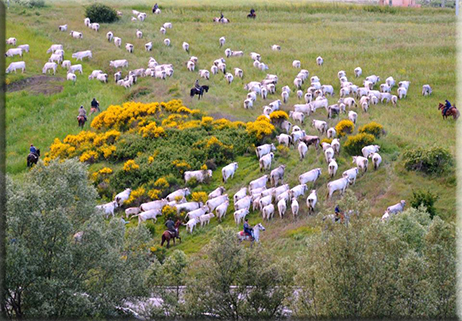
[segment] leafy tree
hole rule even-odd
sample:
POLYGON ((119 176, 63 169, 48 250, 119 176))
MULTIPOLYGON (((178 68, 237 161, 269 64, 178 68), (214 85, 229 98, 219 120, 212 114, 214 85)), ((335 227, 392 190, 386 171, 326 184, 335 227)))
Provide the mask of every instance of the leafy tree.
POLYGON ((118 20, 117 12, 113 9, 109 7, 106 5, 99 3, 95 3, 85 8, 85 13, 87 18, 88 17, 89 18, 91 22, 107 23, 111 23, 114 22, 118 20))
POLYGON ((68 160, 63 162, 53 161, 48 167, 40 163, 27 174, 23 183, 8 180, 7 189, 6 271, 5 300, 2 304, 9 316, 20 318, 23 317, 46 318, 111 316, 115 314, 115 307, 129 297, 147 294, 143 285, 143 271, 149 266, 149 232, 141 227, 127 232, 129 237, 125 238, 125 225, 118 219, 113 219, 107 224, 102 217, 95 212, 96 190, 89 185, 87 167, 75 160, 68 160), (76 241, 72 236, 79 231, 83 232, 81 241, 76 241))
POLYGON ((185 294, 186 306, 189 313, 196 316, 208 313, 224 318, 233 319, 267 317, 275 317, 281 314, 286 292, 282 270, 280 265, 272 262, 272 258, 265 254, 259 249, 249 249, 238 243, 233 229, 225 229, 218 227, 214 238, 206 248, 206 258, 197 263, 197 267, 193 272, 193 276, 189 278, 188 286, 185 294))

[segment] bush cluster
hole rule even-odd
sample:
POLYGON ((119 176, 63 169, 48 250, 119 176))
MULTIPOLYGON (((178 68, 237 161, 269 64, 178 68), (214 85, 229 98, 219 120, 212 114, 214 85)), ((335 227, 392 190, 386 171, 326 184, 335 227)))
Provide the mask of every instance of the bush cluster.
POLYGON ((415 149, 407 151, 403 154, 404 165, 407 170, 418 171, 428 174, 440 174, 448 171, 452 166, 454 162, 452 156, 449 151, 443 148, 439 147, 425 148, 420 147, 415 149))
POLYGON ((362 148, 373 143, 374 141, 374 136, 370 134, 365 133, 361 133, 353 136, 348 137, 348 138, 344 145, 344 148, 347 153, 354 156, 357 155, 362 155, 362 148))
POLYGON ((85 8, 85 13, 87 18, 88 17, 89 18, 91 22, 106 23, 110 23, 114 22, 118 20, 117 12, 113 9, 103 4, 99 3, 95 3, 85 8))
POLYGON ((374 135, 377 139, 385 133, 382 125, 379 124, 375 122, 372 122, 360 127, 359 126, 358 132, 361 133, 366 133, 374 135))
POLYGON ((434 204, 438 198, 438 196, 430 191, 427 191, 419 190, 417 191, 413 191, 412 199, 411 199, 410 203, 412 207, 417 209, 421 206, 424 206, 429 214, 431 219, 436 215, 436 210, 434 206, 434 204))
POLYGON ((342 137, 353 132, 354 128, 354 124, 352 121, 348 120, 341 120, 335 127, 335 129, 339 137, 342 137))

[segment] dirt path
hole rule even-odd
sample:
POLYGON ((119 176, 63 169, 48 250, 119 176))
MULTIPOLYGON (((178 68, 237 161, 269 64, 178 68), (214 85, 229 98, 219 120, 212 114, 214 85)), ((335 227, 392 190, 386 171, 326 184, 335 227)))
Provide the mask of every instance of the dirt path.
POLYGON ((60 92, 63 90, 63 86, 58 84, 60 82, 64 82, 65 79, 61 77, 55 77, 43 75, 34 76, 19 80, 8 85, 7 86, 7 92, 14 92, 19 91, 26 90, 31 93, 36 94, 52 95, 60 92))

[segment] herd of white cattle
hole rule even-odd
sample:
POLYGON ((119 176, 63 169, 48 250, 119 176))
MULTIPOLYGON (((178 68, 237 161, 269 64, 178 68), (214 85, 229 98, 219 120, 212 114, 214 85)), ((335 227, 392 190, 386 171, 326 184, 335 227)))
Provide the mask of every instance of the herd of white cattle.
MULTIPOLYGON (((398 82, 397 95, 392 95, 391 91, 397 82, 390 76, 380 85, 380 76, 372 75, 365 78, 362 86, 356 85, 346 77, 346 72, 342 70, 337 73, 340 82, 339 101, 335 104, 329 105, 327 97, 335 96, 334 87, 329 84, 322 84, 318 76, 311 76, 308 70, 302 69, 301 60, 293 60, 292 68, 300 69, 293 82, 298 100, 304 99, 305 104, 295 104, 288 115, 292 120, 301 124, 319 108, 325 108, 329 118, 355 107, 360 106, 365 113, 371 105, 390 102, 396 105, 397 101, 406 97, 411 82, 407 80, 398 82), (310 83, 305 94, 301 89, 309 77, 310 83), (373 89, 378 85, 380 90, 373 89)), ((250 182, 248 187, 243 187, 233 195, 235 223, 239 224, 250 212, 259 210, 265 220, 272 219, 277 206, 279 217, 283 218, 289 206, 294 217, 299 215, 299 207, 298 199, 308 192, 308 182, 313 186, 322 173, 322 168, 314 168, 300 175, 299 184, 291 188, 288 184, 284 184, 285 164, 270 170, 276 149, 274 144, 266 144, 255 148, 261 171, 272 170, 270 173, 250 182)), ((179 189, 163 199, 145 203, 140 206, 126 209, 126 217, 137 216, 139 223, 160 216, 165 205, 174 206, 178 212, 186 211, 188 220, 185 225, 190 233, 198 223, 208 224, 215 215, 220 221, 228 211, 229 199, 222 185, 208 195, 207 203, 185 201, 190 192, 188 188, 179 189)), ((329 128, 325 121, 312 119, 311 125, 321 134, 333 139, 331 143, 320 143, 320 137, 307 135, 299 126, 293 125, 288 121, 283 121, 280 125, 285 132, 276 137, 279 144, 287 146, 296 145, 302 162, 311 144, 317 149, 321 145, 324 152, 329 178, 334 179, 337 175, 338 165, 334 157, 340 153, 340 142, 334 127, 329 128)), ((327 199, 331 198, 334 192, 344 193, 349 186, 355 184, 358 173, 366 174, 370 157, 372 161, 374 169, 378 169, 382 161, 378 145, 369 145, 362 149, 363 156, 354 156, 352 162, 357 166, 343 172, 340 178, 330 181, 327 185, 327 199)), ((138 77, 149 76, 162 79, 173 76, 173 64, 159 64, 151 57, 146 68, 132 69, 124 79, 120 70, 114 74, 114 79, 117 84, 127 88, 133 85, 138 77)), ((243 108, 252 108, 259 95, 263 99, 275 94, 279 76, 275 74, 267 74, 263 80, 249 82, 243 88, 248 91, 243 108)), ((54 44, 46 51, 52 55, 41 71, 46 74, 50 69, 55 74, 59 64, 68 71, 67 79, 76 82, 76 72, 83 73, 81 64, 72 65, 71 60, 64 60, 64 50, 62 44, 54 44)), ((200 77, 210 80, 210 72, 217 75, 220 70, 230 85, 235 77, 243 78, 245 72, 240 68, 234 68, 234 75, 226 71, 226 60, 222 57, 215 60, 209 71, 203 68, 198 71, 200 77)), ((279 110, 283 103, 287 102, 293 90, 287 85, 282 87, 281 97, 264 106, 262 114, 269 118, 272 112, 279 110)), ((114 201, 97 207, 109 216, 129 198, 132 189, 127 189, 115 196, 114 201)), ((212 170, 198 170, 184 172, 185 183, 194 178, 200 183, 212 178, 212 170)), ((314 212, 319 196, 314 188, 305 199, 309 214, 314 212)), ((388 208, 381 220, 387 220, 394 214, 404 211, 405 200, 388 208)), ((238 167, 238 163, 231 163, 222 169, 223 182, 232 179, 238 167)), ((29 45, 25 44, 6 51, 6 57, 22 56, 24 52, 29 52, 29 45)), ((255 52, 250 52, 254 67, 264 71, 269 69, 268 65, 261 61, 261 55, 255 52)), ((101 70, 93 70, 88 78, 108 83, 108 75, 101 70)), ((122 39, 109 30, 106 35, 106 39, 117 47, 122 47, 122 39)), ((81 61, 85 58, 92 59, 92 52, 88 49, 71 54, 73 58, 81 61)), ((6 71, 8 73, 20 69, 25 72, 25 61, 11 62, 6 71)), ((128 68, 128 62, 125 58, 108 62, 110 66, 116 68, 128 68)), ((244 51, 227 48, 224 52, 227 58, 244 56, 244 51)), ((198 57, 193 56, 185 63, 188 71, 194 71, 198 61, 198 57)), ((132 21, 144 21, 148 15, 133 9, 132 21)), ((94 31, 99 33, 100 26, 86 18, 83 24, 94 31)), ((160 32, 164 34, 173 27, 169 21, 160 26, 160 32)), ((422 95, 427 96, 433 92, 429 84, 422 86, 422 95)), ((83 33, 71 29, 70 36, 76 39, 83 39, 83 33)), ((355 124, 358 116, 353 110, 349 110, 348 117, 355 124)), ((130 53, 134 53, 134 45, 126 42, 125 49, 130 53)), ((353 70, 356 78, 362 76, 362 69, 358 67, 353 70)), ((7 45, 16 46, 17 38, 8 38, 7 45)), ((139 39, 143 39, 143 32, 138 29, 133 34, 139 39)), ((144 50, 151 51, 153 47, 152 41, 145 44, 144 50)), ((190 45, 184 41, 182 45, 183 50, 189 53, 190 45)), ((324 63, 324 59, 318 56, 315 63, 321 67, 324 63)), ((220 48, 226 43, 225 37, 219 37, 220 48)), ((67 31, 67 25, 61 25, 57 28, 62 32, 67 31)), ((274 44, 270 49, 277 51, 281 50, 281 46, 274 44)), ((166 38, 163 42, 167 47, 171 45, 170 39, 166 38)))

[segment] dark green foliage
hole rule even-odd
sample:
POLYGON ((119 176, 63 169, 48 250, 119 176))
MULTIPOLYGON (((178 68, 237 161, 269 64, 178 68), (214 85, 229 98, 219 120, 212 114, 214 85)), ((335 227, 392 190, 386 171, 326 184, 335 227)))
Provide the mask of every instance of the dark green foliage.
POLYGON ((148 220, 145 225, 145 226, 149 231, 151 235, 151 236, 155 236, 155 224, 150 220, 148 220))
POLYGON ((353 136, 349 136, 344 145, 344 150, 349 154, 353 156, 358 155, 362 155, 362 148, 373 143, 374 141, 374 136, 370 134, 365 133, 361 133, 353 136))
POLYGON ((453 158, 449 151, 443 148, 439 147, 433 147, 428 149, 420 147, 413 150, 407 151, 403 154, 404 165, 407 170, 418 171, 428 174, 441 174, 446 172, 450 170, 454 163, 453 158))
POLYGON ((99 3, 95 3, 85 8, 85 13, 87 18, 88 17, 93 24, 93 22, 104 23, 110 23, 114 22, 118 20, 117 12, 113 9, 103 4, 99 3))
POLYGON ((413 195, 411 200, 410 203, 412 207, 417 209, 421 206, 424 206, 429 214, 431 219, 436 215, 436 210, 434 206, 434 204, 438 198, 438 196, 430 191, 416 190, 418 191, 413 191, 413 195))

